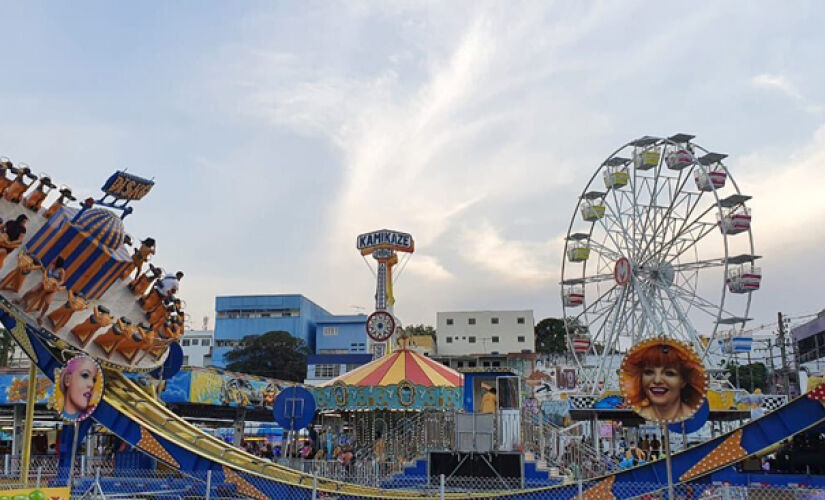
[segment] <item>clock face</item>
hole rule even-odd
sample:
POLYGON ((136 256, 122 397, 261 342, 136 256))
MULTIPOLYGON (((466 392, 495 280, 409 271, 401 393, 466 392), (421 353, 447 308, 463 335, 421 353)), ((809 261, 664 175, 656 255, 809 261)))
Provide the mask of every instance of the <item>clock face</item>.
POLYGON ((375 341, 380 342, 386 341, 393 333, 395 329, 395 321, 392 315, 385 311, 376 311, 369 316, 366 324, 366 328, 368 336, 375 341))

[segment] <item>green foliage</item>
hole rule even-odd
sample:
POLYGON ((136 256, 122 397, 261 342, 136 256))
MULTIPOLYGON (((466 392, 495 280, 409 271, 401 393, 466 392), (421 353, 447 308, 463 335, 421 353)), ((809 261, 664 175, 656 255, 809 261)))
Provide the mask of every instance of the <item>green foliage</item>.
POLYGON ((759 362, 743 365, 738 365, 733 361, 726 363, 726 368, 728 372, 728 380, 736 387, 750 391, 758 388, 766 393, 768 386, 768 372, 767 368, 763 363, 759 362), (738 386, 737 383, 737 367, 738 369, 738 386))
POLYGON ((4 367, 8 366, 12 356, 14 348, 14 341, 9 331, 4 328, 0 328, 0 367, 4 367))
POLYGON ((423 335, 430 336, 434 338, 436 337, 436 330, 432 326, 420 324, 418 325, 413 325, 405 326, 404 329, 409 335, 423 335))
POLYGON ((228 370, 288 381, 302 382, 306 378, 307 366, 306 357, 310 352, 304 341, 294 337, 285 331, 273 331, 260 335, 252 335, 244 337, 241 345, 226 353, 225 358, 228 370))
POLYGON ((537 353, 556 354, 563 354, 567 349, 567 345, 563 320, 558 318, 544 318, 534 328, 536 345, 535 349, 537 353))

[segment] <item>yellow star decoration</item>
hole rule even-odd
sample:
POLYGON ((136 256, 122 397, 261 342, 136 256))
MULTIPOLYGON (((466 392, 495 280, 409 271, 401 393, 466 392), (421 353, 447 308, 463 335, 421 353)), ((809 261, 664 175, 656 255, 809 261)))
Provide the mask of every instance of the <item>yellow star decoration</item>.
POLYGON ((582 499, 587 500, 613 500, 616 498, 612 492, 612 488, 615 480, 615 476, 609 476, 603 480, 583 492, 582 499))
POLYGON ((225 466, 223 468, 225 477, 225 481, 236 486, 239 493, 260 500, 268 500, 269 498, 231 469, 225 466))
POLYGON ((736 461, 747 456, 747 452, 741 445, 741 441, 743 433, 742 429, 739 429, 681 476, 679 481, 686 481, 736 461))
POLYGON ((137 446, 148 452, 155 457, 169 464, 176 465, 179 469, 180 465, 169 453, 155 438, 151 433, 144 428, 141 428, 141 438, 137 446))

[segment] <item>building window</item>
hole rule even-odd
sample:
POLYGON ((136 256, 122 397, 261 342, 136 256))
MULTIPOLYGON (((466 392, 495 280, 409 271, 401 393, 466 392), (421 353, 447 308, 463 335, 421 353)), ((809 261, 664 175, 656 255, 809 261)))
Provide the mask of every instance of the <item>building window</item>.
POLYGON ((476 343, 476 337, 472 336, 470 336, 468 340, 469 343, 476 343))
POLYGON ((202 345, 205 346, 209 346, 211 342, 210 343, 210 339, 203 339, 202 341, 202 345))
POLYGON ((495 317, 491 318, 491 324, 499 324, 499 318, 495 317))
POLYGON ((289 311, 283 311, 282 313, 282 317, 289 317, 291 316, 291 312, 289 311))
POLYGON ((475 318, 468 318, 468 324, 471 325, 475 325, 476 323, 476 322, 475 318))
POLYGON ((472 368, 477 366, 475 361, 469 361, 468 363, 468 367, 472 368))
POLYGON ((184 355, 183 360, 183 365, 189 365, 189 359, 188 355, 184 355))
POLYGON ((517 320, 517 324, 525 324, 525 318, 523 317, 518 317, 517 320))
POLYGON ((190 344, 190 340, 188 339, 183 339, 182 342, 182 346, 189 346, 190 344))
POLYGON ((525 342, 525 336, 518 336, 517 339, 517 341, 521 343, 525 342))
POLYGON ((338 376, 340 371, 340 364, 320 364, 315 366, 315 378, 330 378, 338 376))
POLYGON ((458 368, 462 368, 464 365, 463 361, 458 361, 456 365, 458 368))
POLYGON ((454 323, 453 319, 451 318, 447 318, 446 321, 446 325, 453 325, 454 323))
POLYGON ((500 362, 498 361, 493 361, 492 364, 493 367, 500 367, 500 362))
POLYGON ((453 338, 449 336, 447 337, 446 338, 446 343, 452 343, 453 338))
POLYGON ((497 336, 493 336, 492 338, 492 342, 495 343, 499 343, 499 337, 497 336))
POLYGON ((491 364, 487 361, 484 361, 483 363, 483 367, 489 367, 490 365, 491 364))
POLYGON ((337 336, 339 332, 338 327, 332 327, 326 326, 328 327, 323 327, 323 335, 326 336, 337 336))

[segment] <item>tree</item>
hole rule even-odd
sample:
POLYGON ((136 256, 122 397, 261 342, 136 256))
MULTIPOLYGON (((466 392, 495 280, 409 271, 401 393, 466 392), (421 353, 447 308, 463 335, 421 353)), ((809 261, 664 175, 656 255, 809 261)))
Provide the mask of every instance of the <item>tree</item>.
POLYGON ((250 335, 243 338, 241 345, 226 353, 225 358, 228 370, 288 381, 302 382, 306 378, 307 366, 307 356, 310 352, 303 340, 294 337, 285 331, 272 331, 259 335, 250 335))
POLYGON ((423 335, 430 336, 434 338, 436 337, 436 330, 432 326, 420 324, 418 325, 412 325, 404 327, 404 330, 410 335, 423 335))
POLYGON ((556 354, 561 354, 567 351, 567 345, 564 321, 558 318, 545 318, 536 325, 534 330, 535 334, 535 349, 537 353, 556 354))
POLYGON ((14 341, 10 332, 4 328, 0 328, 0 367, 4 367, 8 366, 14 351, 14 341))
POLYGON ((728 372, 728 378, 736 387, 752 391, 757 388, 761 389, 763 392, 767 392, 768 384, 768 372, 767 368, 763 363, 759 362, 743 365, 737 365, 736 361, 731 361, 725 365, 728 372), (737 375, 737 367, 738 369, 738 378, 737 375))

